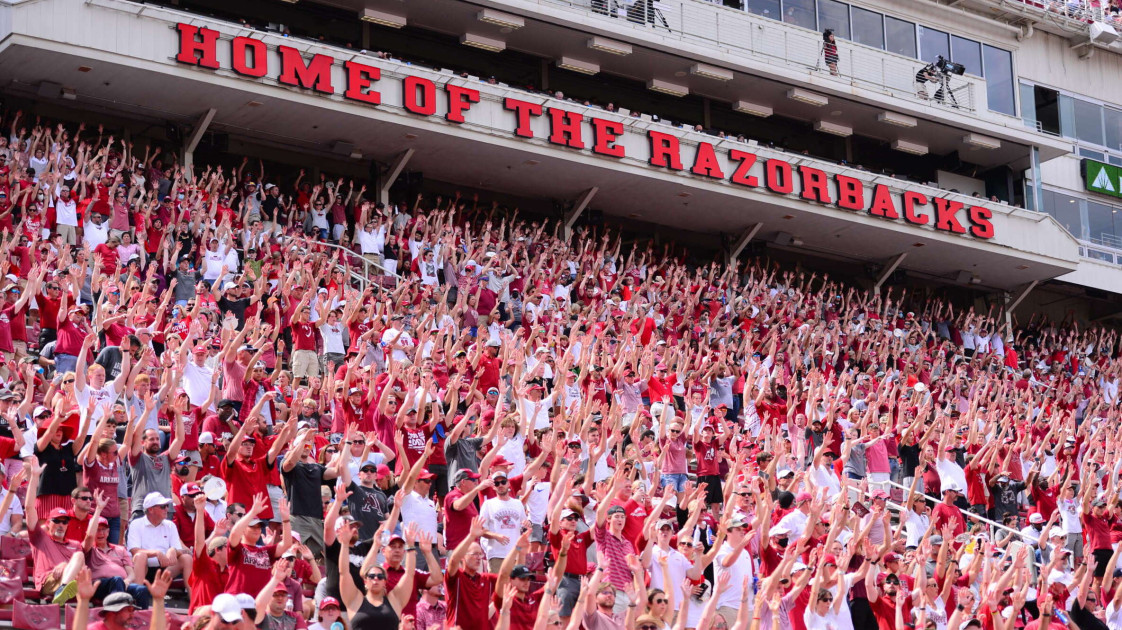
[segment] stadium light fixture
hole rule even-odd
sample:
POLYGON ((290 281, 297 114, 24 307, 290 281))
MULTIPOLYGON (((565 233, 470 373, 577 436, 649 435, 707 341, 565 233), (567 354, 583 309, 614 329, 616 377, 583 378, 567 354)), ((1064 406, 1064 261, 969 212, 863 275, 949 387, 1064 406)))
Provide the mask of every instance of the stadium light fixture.
POLYGON ((997 149, 1001 147, 1001 141, 995 138, 985 136, 978 134, 973 133, 963 136, 963 142, 968 145, 986 149, 997 149))
POLYGON ((594 63, 579 60, 568 57, 562 57, 556 61, 557 67, 582 74, 593 75, 599 73, 600 69, 599 65, 594 63))
POLYGON ((492 52, 502 52, 506 47, 505 42, 497 39, 482 36, 470 33, 465 33, 460 40, 462 44, 468 46, 492 52))
POLYGON ((367 22, 396 29, 403 28, 407 23, 405 17, 390 13, 373 9, 365 8, 359 16, 361 21, 367 22))
POLYGON ((600 37, 591 37, 587 43, 588 47, 594 50, 611 54, 622 56, 630 55, 632 51, 631 45, 621 42, 600 37))
POLYGON ((683 97, 689 94, 688 87, 675 84, 665 81, 657 79, 651 79, 648 83, 648 89, 655 92, 678 97, 683 97))
POLYGON ((829 101, 827 97, 822 95, 797 88, 793 88, 787 91, 787 97, 792 100, 818 107, 822 107, 828 104, 829 101))
POLYGON ((733 110, 742 113, 749 114, 760 117, 770 117, 773 113, 772 107, 766 105, 758 104, 743 100, 738 100, 733 105, 733 110))
POLYGON ((698 63, 693 65, 690 69, 690 73, 694 75, 719 81, 729 81, 733 79, 734 75, 732 71, 710 65, 698 63))
POLYGON ((843 125, 826 121, 816 121, 813 128, 817 131, 841 137, 850 137, 853 133, 853 128, 848 126, 843 125))
POLYGON ((891 142, 891 148, 895 150, 910 154, 922 156, 928 154, 929 150, 927 146, 917 143, 901 140, 895 140, 891 142))
POLYGON ((495 25, 502 28, 517 29, 523 27, 525 23, 522 17, 496 11, 489 9, 483 9, 476 15, 479 21, 495 25))
POLYGON ((884 111, 877 114, 877 120, 883 123, 894 126, 908 128, 915 128, 918 124, 917 119, 909 116, 888 111, 884 111))

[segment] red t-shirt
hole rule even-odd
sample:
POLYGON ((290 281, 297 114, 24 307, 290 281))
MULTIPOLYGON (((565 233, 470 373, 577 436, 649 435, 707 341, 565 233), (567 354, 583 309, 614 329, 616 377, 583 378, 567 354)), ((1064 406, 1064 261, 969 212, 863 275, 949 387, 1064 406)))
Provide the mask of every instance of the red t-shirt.
POLYGON ((233 594, 246 593, 254 594, 260 592, 270 580, 272 566, 276 556, 277 545, 251 546, 243 544, 228 547, 229 555, 228 565, 229 577, 224 592, 233 594))
MULTIPOLYGON (((401 615, 415 615, 417 601, 419 590, 424 588, 430 576, 429 573, 422 571, 415 571, 414 574, 412 588, 408 594, 408 599, 402 611, 401 615)), ((397 568, 386 566, 385 569, 387 577, 386 588, 389 591, 395 588, 403 577, 405 573, 404 568, 400 566, 397 568)))
POLYGON ((447 627, 458 626, 463 630, 493 630, 493 625, 488 616, 488 607, 494 595, 497 575, 488 573, 477 573, 471 577, 461 570, 445 577, 445 586, 447 606, 447 627))
POLYGON ((718 440, 715 438, 708 443, 698 440, 694 443, 694 450, 697 461, 697 466, 696 473, 698 476, 709 475, 719 475, 719 469, 718 440))
MULTIPOLYGON (((230 465, 226 459, 222 460, 221 465, 222 476, 228 485, 228 503, 241 503, 247 506, 253 505, 254 496, 261 493, 268 498, 267 483, 267 478, 269 467, 265 458, 255 458, 247 462, 237 459, 230 465)), ((259 518, 268 520, 273 517, 271 505, 267 503, 259 518)), ((234 592, 252 592, 243 590, 234 592)))
MULTIPOLYGON (((587 551, 593 542, 591 530, 575 534, 571 543, 564 572, 581 576, 587 575, 589 571, 587 559, 587 551)), ((564 531, 559 529, 558 533, 549 533, 549 542, 552 549, 554 558, 559 557, 564 531)))
POLYGON ((1083 521, 1085 529, 1087 545, 1092 550, 1112 549, 1111 536, 1111 528, 1113 524, 1113 519, 1109 519, 1097 517, 1090 513, 1083 514, 1083 521))
POLYGON ((210 606, 215 596, 223 592, 228 580, 228 572, 220 569, 213 559, 205 553, 201 556, 195 556, 192 572, 188 582, 190 597, 190 612, 202 606, 210 606))
POLYGON ((312 324, 305 322, 293 323, 291 325, 293 344, 295 350, 310 350, 314 351, 316 349, 315 336, 315 330, 312 324))
MULTIPOLYGON (((534 628, 545 588, 540 588, 527 593, 525 598, 515 597, 511 606, 509 630, 530 630, 534 628)), ((493 600, 496 609, 501 609, 503 601, 501 593, 494 593, 493 600)))
POLYGON ((478 516, 478 509, 473 500, 464 510, 456 510, 453 506, 454 502, 465 495, 458 488, 454 488, 446 496, 444 502, 444 525, 445 547, 450 550, 455 548, 467 537, 473 519, 478 516))
POLYGON ((939 531, 944 525, 950 523, 953 527, 953 534, 956 536, 965 532, 965 520, 959 508, 953 505, 949 505, 943 501, 934 506, 931 512, 931 522, 933 531, 939 531))

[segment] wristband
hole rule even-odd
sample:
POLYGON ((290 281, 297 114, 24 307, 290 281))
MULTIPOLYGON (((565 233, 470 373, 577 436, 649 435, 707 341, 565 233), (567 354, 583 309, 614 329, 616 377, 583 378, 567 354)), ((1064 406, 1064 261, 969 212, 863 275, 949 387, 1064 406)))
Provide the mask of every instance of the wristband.
POLYGON ((419 548, 415 547, 409 547, 404 550, 407 552, 417 552, 419 548))

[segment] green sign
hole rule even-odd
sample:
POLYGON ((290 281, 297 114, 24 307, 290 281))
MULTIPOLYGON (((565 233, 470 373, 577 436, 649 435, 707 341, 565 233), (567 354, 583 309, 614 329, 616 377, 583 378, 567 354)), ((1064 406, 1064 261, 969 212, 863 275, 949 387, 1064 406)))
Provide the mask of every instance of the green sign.
POLYGON ((1083 159, 1083 175, 1086 191, 1122 198, 1122 167, 1087 159, 1083 159))

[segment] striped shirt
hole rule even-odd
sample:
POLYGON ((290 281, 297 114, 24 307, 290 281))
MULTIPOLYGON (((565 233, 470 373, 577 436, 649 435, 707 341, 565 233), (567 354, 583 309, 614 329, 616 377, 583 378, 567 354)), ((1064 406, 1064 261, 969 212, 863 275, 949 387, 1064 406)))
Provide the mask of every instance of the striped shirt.
POLYGON ((632 583, 633 577, 630 569, 627 564, 627 555, 636 553, 635 547, 630 540, 621 536, 617 537, 609 532, 606 526, 597 526, 594 531, 598 547, 607 559, 606 581, 619 590, 626 590, 632 583))

